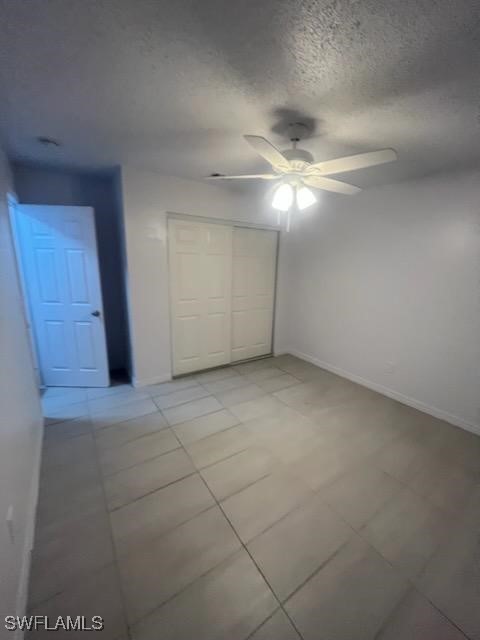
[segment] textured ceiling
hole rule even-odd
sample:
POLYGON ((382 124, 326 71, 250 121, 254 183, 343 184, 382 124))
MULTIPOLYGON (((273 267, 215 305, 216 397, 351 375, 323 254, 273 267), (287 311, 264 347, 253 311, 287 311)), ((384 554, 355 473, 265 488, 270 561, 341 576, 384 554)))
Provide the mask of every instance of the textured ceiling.
POLYGON ((312 137, 303 144, 318 160, 389 146, 399 151, 399 163, 349 174, 348 179, 360 186, 403 180, 441 170, 474 166, 480 159, 480 2, 460 0, 244 0, 240 2, 225 0, 0 0, 2 31, 0 38, 0 108, 2 136, 12 157, 47 163, 97 168, 126 163, 157 169, 166 174, 196 178, 215 172, 251 172, 267 168, 240 137, 242 133, 265 135, 279 146, 286 146, 281 135, 288 120, 303 118, 314 124, 312 137), (61 149, 42 148, 35 139, 39 134, 59 139, 61 149))

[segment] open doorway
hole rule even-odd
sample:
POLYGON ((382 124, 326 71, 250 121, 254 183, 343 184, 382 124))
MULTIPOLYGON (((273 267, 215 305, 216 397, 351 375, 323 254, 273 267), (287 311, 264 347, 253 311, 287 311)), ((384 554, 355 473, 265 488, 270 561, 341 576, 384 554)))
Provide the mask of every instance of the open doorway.
POLYGON ((121 207, 115 174, 95 173, 16 164, 13 168, 16 196, 9 200, 12 229, 16 243, 17 261, 23 292, 33 354, 37 369, 39 386, 79 386, 84 387, 107 386, 110 378, 115 381, 129 382, 129 344, 126 318, 125 285, 121 207))

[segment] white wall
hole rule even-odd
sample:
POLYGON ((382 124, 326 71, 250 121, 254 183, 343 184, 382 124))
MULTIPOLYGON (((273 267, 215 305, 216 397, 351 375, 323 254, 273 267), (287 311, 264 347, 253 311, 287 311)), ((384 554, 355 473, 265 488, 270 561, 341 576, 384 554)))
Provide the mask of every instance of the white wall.
POLYGON ((472 430, 480 430, 480 173, 442 176, 369 190, 351 198, 326 195, 317 210, 300 219, 288 237, 284 256, 288 271, 288 334, 284 339, 288 350, 472 430))
POLYGON ((5 631, 3 621, 5 616, 23 612, 30 545, 32 541, 42 432, 42 422, 39 396, 35 384, 32 362, 13 252, 6 200, 6 191, 12 188, 9 171, 4 155, 0 154, 0 381, 0 620, 0 638, 11 638, 12 632, 5 631), (9 506, 13 507, 14 541, 11 541, 6 523, 9 506))
POLYGON ((138 385, 149 384, 169 379, 171 375, 167 245, 167 213, 178 213, 273 225, 277 220, 269 212, 261 217, 252 200, 209 183, 162 176, 157 173, 124 166, 122 170, 122 187, 126 248, 129 317, 132 348, 132 363, 134 383, 138 385))
POLYGON ((126 368, 128 359, 128 339, 122 267, 121 246, 120 213, 116 196, 114 176, 96 173, 65 170, 15 162, 13 169, 15 187, 20 202, 27 204, 39 204, 91 206, 95 211, 95 220, 106 331, 109 366, 112 370, 126 368))

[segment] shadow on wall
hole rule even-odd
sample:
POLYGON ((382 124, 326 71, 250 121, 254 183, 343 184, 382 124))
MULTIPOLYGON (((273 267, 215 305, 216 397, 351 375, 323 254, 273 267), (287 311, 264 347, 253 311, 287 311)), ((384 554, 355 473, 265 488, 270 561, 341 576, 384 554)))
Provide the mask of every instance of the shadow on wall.
POLYGON ((94 207, 95 213, 95 220, 103 297, 109 365, 111 371, 124 370, 128 369, 129 357, 129 346, 126 316, 126 300, 122 252, 121 213, 116 195, 115 176, 111 173, 102 172, 96 173, 42 167, 35 165, 20 163, 14 163, 13 168, 14 184, 18 199, 23 204, 70 205, 94 207))

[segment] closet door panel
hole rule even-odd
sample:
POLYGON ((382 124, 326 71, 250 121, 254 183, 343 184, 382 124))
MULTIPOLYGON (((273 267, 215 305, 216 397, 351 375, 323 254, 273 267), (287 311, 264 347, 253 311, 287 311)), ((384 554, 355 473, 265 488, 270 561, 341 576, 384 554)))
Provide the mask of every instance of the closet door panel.
POLYGON ((273 319, 277 234, 273 232, 251 229, 234 228, 233 245, 232 315, 232 361, 236 361, 268 354, 271 350, 273 319))
POLYGON ((236 361, 249 357, 246 355, 250 341, 249 334, 249 329, 250 325, 249 320, 249 311, 232 311, 232 361, 236 361))
POLYGON ((172 348, 174 356, 174 373, 183 373, 200 367, 202 356, 201 350, 202 330, 202 300, 200 295, 202 283, 201 271, 202 259, 202 234, 197 225, 186 222, 169 224, 170 258, 170 287, 172 330, 172 348))
POLYGON ((228 363, 230 359, 231 327, 231 285, 232 231, 230 227, 178 220, 169 220, 169 244, 170 286, 173 371, 175 375, 196 371, 228 363))
POLYGON ((205 325, 205 359, 204 368, 208 368, 221 365, 230 362, 231 352, 231 293, 232 271, 232 227, 217 225, 205 225, 205 246, 204 263, 206 302, 205 325))

